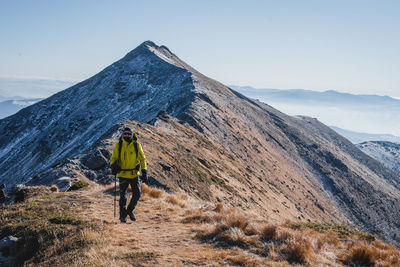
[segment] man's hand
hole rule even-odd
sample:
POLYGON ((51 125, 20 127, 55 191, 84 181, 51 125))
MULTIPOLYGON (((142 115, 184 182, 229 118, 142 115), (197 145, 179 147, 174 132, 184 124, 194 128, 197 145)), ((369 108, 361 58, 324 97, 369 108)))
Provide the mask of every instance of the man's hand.
POLYGON ((111 171, 113 175, 116 175, 120 170, 120 166, 119 168, 118 162, 114 162, 111 166, 111 171))
POLYGON ((147 183, 148 180, 147 175, 147 170, 143 170, 141 171, 142 175, 141 173, 141 178, 140 178, 142 182, 147 183))

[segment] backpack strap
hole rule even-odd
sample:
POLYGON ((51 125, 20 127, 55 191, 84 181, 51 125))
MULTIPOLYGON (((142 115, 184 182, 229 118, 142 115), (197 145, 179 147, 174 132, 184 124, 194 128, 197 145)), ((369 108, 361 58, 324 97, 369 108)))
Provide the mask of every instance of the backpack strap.
POLYGON ((120 136, 118 146, 118 166, 121 166, 121 162, 120 158, 121 158, 122 142, 122 136, 120 136))
POLYGON ((133 143, 136 155, 136 160, 137 164, 135 168, 135 170, 139 170, 140 169, 140 165, 138 159, 138 147, 137 138, 133 143))

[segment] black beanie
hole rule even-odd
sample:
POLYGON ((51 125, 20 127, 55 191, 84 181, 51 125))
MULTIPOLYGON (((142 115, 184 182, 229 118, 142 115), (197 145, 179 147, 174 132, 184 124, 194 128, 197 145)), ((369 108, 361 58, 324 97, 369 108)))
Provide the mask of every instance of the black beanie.
POLYGON ((131 128, 127 127, 125 127, 123 131, 124 132, 128 132, 132 134, 133 133, 131 128))

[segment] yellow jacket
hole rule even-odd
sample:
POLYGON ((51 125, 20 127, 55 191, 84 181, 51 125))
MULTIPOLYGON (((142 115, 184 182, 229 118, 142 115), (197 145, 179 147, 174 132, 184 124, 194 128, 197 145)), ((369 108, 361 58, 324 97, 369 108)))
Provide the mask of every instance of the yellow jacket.
MULTIPOLYGON (((138 152, 138 156, 136 158, 136 154, 134 146, 133 141, 129 143, 122 138, 122 143, 121 156, 120 165, 121 169, 134 169, 139 164, 138 161, 140 162, 140 166, 142 170, 147 170, 146 159, 141 146, 137 141, 138 152)), ((139 170, 135 170, 131 171, 121 171, 117 173, 117 177, 128 178, 137 178, 140 174, 139 170)), ((110 166, 118 159, 119 150, 118 152, 119 142, 115 145, 110 161, 110 166)))

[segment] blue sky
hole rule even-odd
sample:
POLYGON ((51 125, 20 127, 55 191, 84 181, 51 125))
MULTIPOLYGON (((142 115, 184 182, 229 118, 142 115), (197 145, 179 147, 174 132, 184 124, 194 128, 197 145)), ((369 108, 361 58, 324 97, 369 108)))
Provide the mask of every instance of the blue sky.
POLYGON ((165 45, 182 59, 204 74, 228 85, 249 85, 260 88, 301 88, 320 91, 333 89, 343 92, 386 95, 400 97, 400 15, 400 1, 337 0, 247 1, 207 1, 151 1, 14 1, 0 1, 0 78, 19 78, 79 81, 88 78, 122 57, 145 40, 151 40, 160 45, 165 45))

